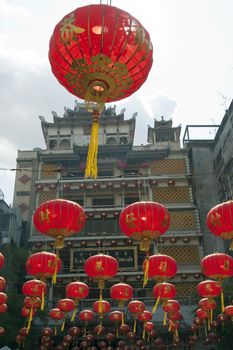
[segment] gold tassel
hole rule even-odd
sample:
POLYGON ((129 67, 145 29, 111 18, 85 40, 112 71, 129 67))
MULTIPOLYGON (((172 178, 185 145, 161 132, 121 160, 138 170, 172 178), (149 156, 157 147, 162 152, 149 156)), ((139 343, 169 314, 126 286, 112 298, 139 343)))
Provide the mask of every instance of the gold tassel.
POLYGON ((160 296, 159 295, 154 306, 152 310, 152 313, 155 313, 159 304, 160 300, 160 296))
POLYGON ((63 332, 65 327, 65 321, 66 321, 64 317, 61 329, 61 332, 63 332))
POLYGON ((137 320, 136 319, 134 320, 133 333, 136 333, 137 320))
POLYGON ((77 305, 74 310, 72 315, 71 322, 74 322, 77 311, 78 307, 77 305))
POLYGON ((172 324, 173 323, 169 322, 169 326, 168 330, 170 333, 172 325, 172 324))
POLYGON ((98 313, 102 314, 103 312, 103 306, 102 299, 103 301, 102 296, 102 288, 100 288, 99 302, 98 309, 98 313))
POLYGON ((145 322, 143 325, 143 333, 142 338, 144 341, 145 337, 145 322))
POLYGON ((176 328, 175 333, 175 335, 178 339, 179 334, 178 336, 178 330, 176 328))
POLYGON ((30 311, 29 316, 28 323, 26 331, 26 334, 28 334, 30 329, 33 316, 33 308, 31 308, 30 311))
POLYGON ((98 115, 97 117, 93 117, 93 120, 91 134, 90 142, 88 152, 86 164, 85 174, 85 178, 92 178, 96 179, 98 172, 97 164, 98 144, 99 121, 98 115))
POLYGON ((222 289, 221 294, 221 308, 223 314, 224 312, 225 307, 224 302, 224 294, 222 289))
POLYGON ((211 309, 210 312, 210 323, 212 323, 213 319, 213 309, 211 309))
POLYGON ((149 264, 149 256, 147 256, 146 258, 145 265, 144 278, 143 285, 143 289, 147 284, 148 280, 149 264))
POLYGON ((147 340, 147 344, 150 340, 150 334, 148 334, 147 340))
POLYGON ((55 264, 55 268, 54 273, 52 279, 52 284, 55 285, 56 284, 57 276, 58 262, 58 255, 56 255, 55 264))
POLYGON ((164 314, 163 325, 166 326, 167 312, 164 312, 164 314))
POLYGON ((54 248, 56 251, 63 248, 64 246, 64 236, 58 236, 56 238, 55 237, 54 248))
POLYGON ((42 290, 41 306, 41 311, 44 311, 45 301, 45 299, 44 290, 42 290))

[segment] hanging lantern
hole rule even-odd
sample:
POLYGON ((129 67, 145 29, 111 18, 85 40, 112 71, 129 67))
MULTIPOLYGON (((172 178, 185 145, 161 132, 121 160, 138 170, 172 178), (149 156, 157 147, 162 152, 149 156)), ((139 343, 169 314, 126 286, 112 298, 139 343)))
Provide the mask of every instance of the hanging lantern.
POLYGON ((230 306, 225 307, 224 312, 225 315, 230 317, 232 321, 233 319, 233 305, 228 305, 230 306))
POLYGON ((4 255, 1 253, 0 254, 0 268, 1 270, 4 265, 5 261, 4 255))
POLYGON ((86 336, 87 326, 89 322, 93 320, 94 316, 94 315, 93 311, 89 310, 84 310, 80 311, 79 315, 79 319, 84 322, 84 337, 86 336))
POLYGON ((90 144, 88 154, 85 177, 91 177, 96 178, 97 174, 97 161, 99 117, 104 107, 104 103, 120 100, 129 96, 140 88, 147 78, 152 65, 152 46, 150 40, 149 34, 139 22, 128 13, 115 7, 100 4, 81 7, 66 15, 56 26, 50 41, 49 56, 52 72, 58 80, 69 92, 86 101, 88 110, 92 112, 93 120, 90 144))
MULTIPOLYGON (((201 261, 201 268, 204 275, 209 278, 212 279, 216 280, 219 285, 221 286, 223 280, 227 278, 229 278, 233 276, 233 258, 230 256, 226 254, 222 253, 215 253, 205 256, 201 261)), ((223 289, 221 292, 221 302, 222 312, 224 312, 224 300, 223 289)))
POLYGON ((132 313, 134 318, 134 321, 133 332, 136 333, 137 320, 139 315, 143 312, 145 311, 145 304, 143 302, 136 300, 129 302, 128 307, 128 311, 132 313))
POLYGON ((126 324, 122 324, 121 326, 120 324, 119 331, 121 334, 126 334, 130 332, 130 327, 126 324))
POLYGON ((0 304, 0 314, 5 313, 6 313, 8 308, 7 305, 8 304, 2 303, 4 304, 0 304))
MULTIPOLYGON (((173 313, 174 315, 178 315, 180 310, 180 303, 177 301, 172 299, 168 299, 162 306, 162 308, 164 312, 164 318, 163 323, 164 327, 166 325, 166 321, 167 315, 169 315, 169 319, 173 319, 172 317, 173 313)), ((178 320, 177 318, 176 320, 178 320)))
POLYGON ((75 338, 80 334, 80 329, 77 327, 70 327, 68 332, 70 336, 71 335, 74 339, 75 338))
POLYGON ((95 301, 93 304, 93 308, 94 312, 95 312, 99 314, 100 314, 100 318, 102 318, 104 313, 108 313, 110 310, 110 303, 108 301, 102 300, 100 301, 95 301))
POLYGON ((110 321, 115 323, 122 322, 122 312, 120 311, 112 311, 109 315, 109 317, 110 321))
POLYGON ((32 298, 36 298, 37 297, 41 299, 41 310, 44 310, 44 296, 46 292, 46 285, 43 281, 37 280, 30 280, 26 282, 25 282, 22 287, 22 291, 25 296, 28 296, 32 298))
POLYGON ((209 318, 209 314, 208 311, 202 310, 203 309, 198 309, 196 312, 196 317, 201 318, 199 319, 205 320, 209 318))
POLYGON ((100 312, 101 314, 102 291, 104 287, 104 282, 109 279, 115 277, 118 271, 119 266, 118 262, 115 258, 108 255, 102 254, 96 254, 98 255, 91 256, 85 261, 84 266, 84 270, 87 275, 91 278, 95 279, 98 283, 98 287, 100 290, 100 294, 99 298, 100 304, 100 312))
POLYGON ((216 297, 220 295, 222 290, 221 286, 215 281, 211 280, 207 280, 200 282, 197 286, 197 291, 200 296, 204 298, 207 298, 211 299, 216 297))
POLYGON ((59 309, 58 308, 55 308, 51 309, 49 313, 49 317, 55 321, 55 326, 54 335, 57 335, 57 330, 56 325, 57 321, 62 320, 64 319, 65 313, 59 309))
POLYGON ((111 299, 119 301, 118 302, 118 307, 123 307, 125 301, 132 299, 133 295, 133 287, 128 284, 124 283, 118 283, 114 285, 113 285, 110 290, 110 295, 111 299))
POLYGON ((66 299, 60 299, 57 304, 57 308, 61 311, 64 312, 64 317, 61 329, 62 333, 63 332, 65 327, 65 323, 67 316, 68 313, 74 310, 75 306, 75 304, 73 300, 68 298, 64 298, 66 299))
POLYGON ((155 285, 153 289, 153 294, 156 300, 156 302, 152 310, 152 313, 155 313, 157 309, 158 305, 161 299, 163 305, 167 305, 166 304, 169 299, 173 299, 176 295, 176 289, 174 285, 170 283, 166 282, 162 282, 155 285))
POLYGON ((28 275, 31 275, 45 282, 47 277, 52 277, 53 284, 57 283, 56 282, 56 277, 61 267, 61 261, 59 257, 55 254, 44 251, 33 254, 27 258, 26 265, 26 270, 28 275))
POLYGON ((99 336, 104 334, 105 333, 105 329, 102 325, 99 325, 95 326, 93 330, 94 334, 98 335, 99 336))
POLYGON ((5 289, 6 285, 6 281, 4 277, 0 276, 0 292, 3 292, 5 289))
POLYGON ((145 202, 136 202, 125 207, 122 211, 119 218, 119 224, 120 228, 124 234, 134 239, 141 241, 140 246, 140 250, 148 252, 149 250, 151 240, 155 239, 162 235, 169 229, 170 223, 170 216, 168 211, 166 207, 156 202, 145 202))
POLYGON ((37 297, 25 297, 23 303, 26 308, 30 309, 32 308, 36 309, 40 309, 41 307, 41 299, 37 297))
POLYGON ((8 303, 7 302, 7 295, 5 293, 1 292, 0 293, 0 304, 8 303))
MULTIPOLYGON (((215 235, 225 240, 232 240, 233 238, 233 201, 231 200, 226 202, 219 204, 215 206, 208 212, 206 222, 211 232, 215 235)), ((230 246, 230 250, 232 250, 233 249, 233 245, 231 242, 230 246)))
MULTIPOLYGON (((27 318, 29 318, 31 310, 25 307, 22 307, 21 312, 21 316, 27 318)), ((33 318, 36 314, 36 309, 33 309, 32 316, 33 318)))
POLYGON ((138 315, 138 320, 143 322, 143 330, 142 339, 145 339, 146 331, 145 325, 147 321, 148 322, 151 321, 152 317, 152 316, 151 312, 150 312, 146 310, 143 311, 143 312, 138 315))
POLYGON ((66 287, 66 297, 71 299, 74 300, 75 304, 75 308, 72 316, 71 321, 74 321, 77 311, 78 305, 80 300, 85 298, 88 296, 89 292, 89 288, 85 283, 78 281, 74 281, 76 282, 69 283, 66 287))
POLYGON ((145 259, 144 264, 143 262, 144 278, 144 282, 143 287, 147 284, 148 279, 154 279, 159 282, 167 280, 175 276, 177 271, 177 266, 176 262, 172 257, 162 254, 159 254, 151 256, 150 255, 149 259, 145 259))
MULTIPOLYGON (((210 324, 211 323, 213 319, 213 310, 215 310, 217 305, 215 300, 210 298, 202 298, 198 303, 198 307, 201 309, 205 311, 208 311, 210 315, 209 320, 210 324)), ((210 325, 209 323, 208 326, 210 329, 210 325)))
POLYGON ((178 312, 168 312, 167 315, 168 319, 174 321, 180 321, 183 317, 180 311, 176 311, 178 312))
POLYGON ((78 204, 74 202, 62 199, 55 199, 42 203, 36 210, 33 216, 33 220, 35 228, 41 233, 55 238, 55 249, 63 248, 64 244, 64 237, 68 237, 76 234, 82 229, 86 221, 86 217, 83 208, 78 204))

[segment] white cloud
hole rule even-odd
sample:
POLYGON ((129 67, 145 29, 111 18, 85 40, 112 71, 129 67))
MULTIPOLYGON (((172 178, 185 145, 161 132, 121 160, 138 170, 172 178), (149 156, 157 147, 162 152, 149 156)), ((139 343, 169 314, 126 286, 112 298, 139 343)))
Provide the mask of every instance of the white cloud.
POLYGON ((174 99, 168 96, 161 93, 151 96, 147 97, 143 96, 138 96, 139 101, 141 102, 147 114, 152 118, 159 118, 163 115, 165 118, 169 118, 175 113, 177 106, 177 101, 174 99))
POLYGON ((21 6, 15 6, 11 4, 10 3, 9 1, 5 0, 0 0, 0 14, 7 15, 20 15, 27 16, 31 13, 28 10, 21 6))

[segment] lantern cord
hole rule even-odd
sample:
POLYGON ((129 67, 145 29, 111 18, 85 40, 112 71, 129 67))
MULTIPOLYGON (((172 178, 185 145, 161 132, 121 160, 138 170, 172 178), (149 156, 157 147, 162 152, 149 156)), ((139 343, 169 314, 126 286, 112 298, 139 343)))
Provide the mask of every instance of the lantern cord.
POLYGON ((85 178, 92 178, 96 179, 98 172, 97 163, 98 143, 99 122, 99 112, 94 111, 93 112, 93 118, 91 134, 90 142, 88 152, 86 165, 85 174, 85 178), (96 116, 94 113, 96 112, 96 116))
POLYGON ((209 317, 207 321, 208 330, 209 332, 211 328, 210 325, 210 319, 209 317))
POLYGON ((224 302, 224 294, 222 289, 221 294, 221 308, 223 314, 224 312, 225 307, 224 302))
POLYGON ((164 314, 163 325, 166 326, 167 314, 167 312, 164 312, 164 314))
POLYGON ((28 323, 26 331, 26 334, 28 334, 30 329, 33 316, 33 308, 31 308, 30 311, 29 316, 28 323))
POLYGON ((213 319, 213 309, 211 309, 210 312, 210 323, 212 323, 213 319))
POLYGON ((57 253, 55 261, 55 268, 52 279, 52 284, 54 285, 56 284, 57 276, 58 264, 58 260, 59 256, 58 253, 57 253))
POLYGON ((207 335, 207 329, 206 324, 204 328, 205 330, 205 335, 207 338, 208 333, 207 335))
POLYGON ((143 283, 143 289, 147 284, 148 280, 149 266, 149 256, 147 256, 145 262, 144 278, 143 283))
POLYGON ((87 328, 85 323, 84 332, 84 337, 86 337, 87 328))
POLYGON ((145 322, 143 325, 143 333, 142 338, 144 341, 145 337, 145 322))
POLYGON ((137 320, 136 319, 134 320, 133 333, 136 333, 137 320))
POLYGON ((170 333, 172 325, 170 321, 168 330, 170 333))
POLYGON ((63 248, 64 246, 64 236, 58 236, 56 238, 55 237, 54 248, 56 251, 63 248))
POLYGON ((42 290, 41 306, 40 310, 41 308, 41 311, 44 311, 45 299, 44 290, 42 290))
POLYGON ((152 313, 155 313, 159 304, 160 300, 160 296, 159 295, 154 306, 152 310, 152 313))

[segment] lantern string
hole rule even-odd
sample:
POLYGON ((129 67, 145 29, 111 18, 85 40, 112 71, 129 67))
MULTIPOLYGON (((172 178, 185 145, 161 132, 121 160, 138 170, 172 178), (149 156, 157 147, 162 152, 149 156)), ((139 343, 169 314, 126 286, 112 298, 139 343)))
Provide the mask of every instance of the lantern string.
POLYGON ((147 285, 149 272, 149 255, 147 255, 145 262, 145 266, 144 277, 143 284, 143 288, 147 285))
POLYGON ((155 313, 159 304, 160 300, 160 296, 159 295, 154 306, 152 310, 152 313, 155 313))
POLYGON ((61 332, 63 332, 65 327, 65 321, 66 321, 65 317, 64 317, 61 329, 61 332))
POLYGON ((124 321, 124 312, 122 312, 122 323, 121 323, 123 327, 124 321))
POLYGON ((71 322, 74 322, 77 311, 78 307, 78 306, 77 304, 74 310, 72 315, 71 322))
POLYGON ((167 312, 164 312, 163 325, 166 326, 167 312))
POLYGON ((136 318, 134 321, 133 332, 134 333, 136 333, 137 322, 136 318))

